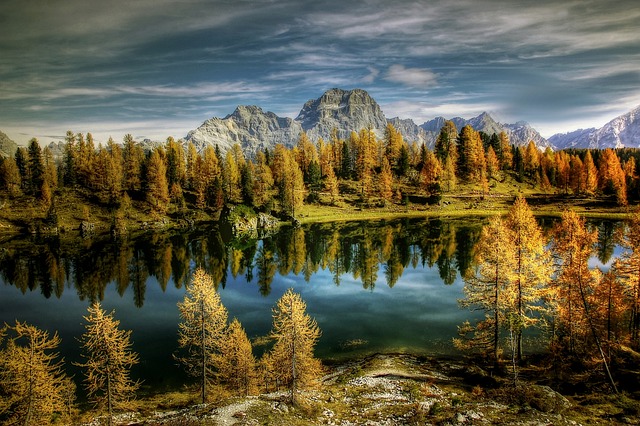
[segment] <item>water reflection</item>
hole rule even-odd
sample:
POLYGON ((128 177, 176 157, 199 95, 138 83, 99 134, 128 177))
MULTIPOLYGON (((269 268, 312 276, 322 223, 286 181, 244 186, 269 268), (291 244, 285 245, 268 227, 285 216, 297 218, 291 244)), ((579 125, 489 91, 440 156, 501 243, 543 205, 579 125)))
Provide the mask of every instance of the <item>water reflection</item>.
POLYGON ((255 283, 259 294, 269 296, 275 275, 301 275, 308 283, 319 270, 329 271, 335 285, 339 286, 347 273, 364 288, 373 291, 380 275, 391 289, 408 267, 436 266, 444 284, 452 284, 459 273, 463 273, 472 266, 473 248, 479 236, 482 222, 431 219, 416 221, 371 222, 316 224, 305 227, 285 228, 276 234, 261 240, 229 240, 215 227, 199 231, 151 234, 136 239, 115 241, 106 240, 65 243, 58 238, 35 241, 4 242, 0 258, 0 273, 3 281, 14 286, 23 293, 39 291, 45 298, 60 298, 65 290, 74 290, 80 299, 92 302, 104 299, 106 286, 113 282, 122 297, 131 286, 135 307, 144 306, 146 287, 149 277, 154 277, 164 292, 171 281, 176 288, 182 288, 195 266, 203 266, 224 289, 229 275, 235 279, 243 275, 248 283, 255 283))

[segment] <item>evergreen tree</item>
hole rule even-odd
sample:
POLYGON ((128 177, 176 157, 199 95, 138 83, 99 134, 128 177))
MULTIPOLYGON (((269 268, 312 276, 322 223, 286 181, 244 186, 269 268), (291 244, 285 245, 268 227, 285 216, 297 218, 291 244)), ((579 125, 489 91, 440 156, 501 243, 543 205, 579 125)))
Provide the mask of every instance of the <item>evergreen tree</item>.
POLYGON ((44 163, 40 146, 37 139, 35 137, 29 141, 28 152, 29 185, 30 193, 39 198, 41 189, 45 179, 45 174, 44 163))
POLYGON ((86 330, 80 341, 86 361, 77 365, 85 369, 85 387, 90 401, 99 407, 104 407, 105 403, 108 413, 109 425, 113 425, 113 410, 128 408, 130 400, 135 398, 135 393, 140 384, 130 379, 130 369, 139 362, 138 355, 131 350, 131 330, 119 330, 120 321, 114 319, 114 312, 107 314, 97 301, 88 307, 88 315, 84 317, 86 323, 86 330))

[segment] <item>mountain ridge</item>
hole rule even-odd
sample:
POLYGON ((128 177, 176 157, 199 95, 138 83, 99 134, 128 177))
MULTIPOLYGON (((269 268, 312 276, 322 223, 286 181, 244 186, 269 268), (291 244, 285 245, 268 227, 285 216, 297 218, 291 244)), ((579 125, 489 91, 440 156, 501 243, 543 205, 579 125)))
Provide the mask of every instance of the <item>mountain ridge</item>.
MULTIPOLYGON (((384 135, 387 123, 391 123, 403 136, 407 142, 415 142, 433 148, 441 127, 446 119, 440 116, 419 126, 411 119, 404 119, 397 117, 387 119, 379 104, 363 89, 348 90, 333 88, 325 92, 318 98, 306 102, 295 119, 280 117, 276 114, 254 105, 240 105, 230 114, 223 118, 210 118, 196 129, 189 132, 184 140, 193 142, 198 150, 202 150, 207 144, 216 145, 224 152, 232 147, 234 143, 239 143, 246 154, 255 155, 257 151, 272 147, 279 142, 290 148, 296 144, 303 130, 310 139, 316 141, 321 138, 328 141, 336 130, 338 138, 347 139, 351 132, 369 128, 381 139, 384 135)), ((490 134, 505 131, 509 135, 511 142, 517 145, 526 145, 532 139, 541 149, 550 146, 549 142, 524 121, 513 124, 503 124, 494 120, 488 112, 483 113, 468 120, 460 117, 451 119, 459 130, 466 124, 470 124, 476 130, 490 134)))
POLYGON ((548 139, 555 149, 580 148, 605 149, 606 148, 640 148, 640 105, 630 111, 613 119, 600 128, 579 129, 572 132, 556 134, 548 139))

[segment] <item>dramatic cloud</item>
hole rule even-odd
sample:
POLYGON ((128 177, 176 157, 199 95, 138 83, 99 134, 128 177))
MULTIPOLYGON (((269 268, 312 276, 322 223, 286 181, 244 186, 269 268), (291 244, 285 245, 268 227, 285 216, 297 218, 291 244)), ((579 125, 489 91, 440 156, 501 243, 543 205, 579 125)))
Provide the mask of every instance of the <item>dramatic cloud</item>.
POLYGON ((416 0, 349 2, 330 0, 307 2, 285 0, 276 2, 191 0, 178 2, 170 0, 105 0, 97 3, 78 0, 60 2, 7 0, 0 3, 0 128, 22 144, 33 134, 64 134, 67 128, 78 129, 90 123, 119 140, 125 132, 165 140, 167 131, 178 138, 212 115, 226 116, 239 104, 256 104, 281 115, 295 116, 304 102, 333 87, 363 88, 382 104, 387 117, 397 115, 420 122, 438 115, 470 117, 488 109, 505 121, 527 120, 547 135, 580 127, 596 127, 640 104, 640 37, 636 26, 640 18, 640 6, 634 1, 603 2, 599 0, 541 0, 531 3, 492 0, 422 1, 416 0))

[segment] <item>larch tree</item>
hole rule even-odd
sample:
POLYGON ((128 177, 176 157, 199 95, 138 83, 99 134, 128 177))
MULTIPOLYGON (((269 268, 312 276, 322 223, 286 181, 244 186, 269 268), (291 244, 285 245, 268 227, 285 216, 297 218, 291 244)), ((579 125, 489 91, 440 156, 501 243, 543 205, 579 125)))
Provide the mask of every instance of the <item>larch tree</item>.
POLYGON ((320 376, 322 369, 320 361, 314 357, 314 348, 321 334, 320 330, 315 320, 306 313, 306 305, 300 295, 289 289, 278 301, 273 311, 273 326, 270 337, 276 341, 269 355, 271 360, 271 365, 275 368, 278 379, 290 389, 290 400, 292 404, 296 404, 296 394, 298 390, 313 384, 320 376))
POLYGON ((523 329, 534 324, 536 320, 534 313, 538 306, 541 294, 541 287, 545 285, 550 276, 551 271, 550 256, 545 246, 541 230, 535 219, 524 197, 518 196, 508 213, 506 221, 513 235, 513 256, 515 260, 514 268, 509 290, 505 295, 510 304, 510 308, 513 314, 512 325, 516 338, 516 356, 519 361, 522 356, 522 335, 523 329))
POLYGON ((53 423, 55 414, 66 416, 69 410, 65 408, 67 401, 72 406, 75 400, 75 395, 68 395, 69 381, 63 370, 63 363, 57 359, 59 355, 55 352, 61 340, 56 333, 51 338, 48 332, 28 324, 17 321, 13 326, 5 325, 0 331, 0 420, 5 424, 37 425, 53 423))
POLYGON ((577 340, 582 341, 585 339, 578 339, 588 333, 587 313, 583 308, 581 293, 585 293, 585 288, 594 286, 595 278, 588 267, 588 261, 595 250, 595 243, 597 239, 597 231, 588 231, 583 218, 580 218, 574 211, 563 211, 562 219, 554 228, 552 245, 556 266, 555 278, 550 289, 549 301, 552 307, 553 315, 556 321, 554 333, 557 343, 565 350, 571 353, 576 351, 577 340))
POLYGON ((640 348, 640 210, 636 210, 632 215, 628 228, 620 242, 624 250, 614 265, 614 270, 627 290, 630 309, 630 316, 629 327, 632 347, 637 350, 640 348))
POLYGON ((513 241, 513 234, 506 224, 503 218, 497 216, 490 219, 489 224, 484 227, 476 248, 476 269, 464 277, 465 284, 463 290, 465 298, 460 300, 459 304, 463 307, 483 311, 486 315, 473 326, 468 321, 458 328, 461 338, 454 341, 457 347, 467 350, 477 349, 497 363, 500 356, 500 332, 505 320, 505 314, 509 307, 503 294, 508 291, 515 265, 513 241))
POLYGON ((119 329, 120 321, 114 318, 114 311, 108 314, 97 301, 88 307, 88 315, 84 317, 86 330, 80 340, 85 361, 77 364, 84 369, 84 384, 89 400, 102 409, 106 406, 108 417, 109 425, 113 424, 113 414, 114 410, 129 408, 131 400, 135 399, 135 394, 141 383, 130 379, 130 369, 139 362, 138 355, 132 349, 131 330, 123 330, 119 329))
POLYGON ((166 212, 169 201, 169 189, 167 180, 165 163, 157 148, 150 155, 146 169, 147 173, 146 179, 147 185, 147 201, 152 207, 155 210, 162 213, 166 212))
POLYGON ((238 394, 246 396, 253 394, 257 391, 257 366, 255 358, 252 351, 252 346, 242 326, 238 320, 234 318, 227 329, 220 348, 219 363, 219 376, 222 382, 226 384, 233 391, 238 394))
POLYGON ((393 195, 393 176, 390 164, 386 157, 383 157, 382 162, 382 166, 381 171, 379 177, 379 189, 380 197, 387 202, 391 202, 393 195))
POLYGON ((202 403, 207 402, 207 390, 213 383, 215 379, 219 362, 219 356, 225 335, 228 314, 220 299, 211 276, 200 268, 195 271, 191 283, 187 288, 183 301, 177 303, 180 314, 179 333, 178 344, 185 353, 176 355, 176 359, 183 364, 188 374, 199 379, 202 403))
POLYGON ((613 149, 605 149, 601 155, 599 163, 599 169, 600 187, 604 193, 615 195, 618 205, 627 206, 627 192, 625 175, 618 157, 613 149))
POLYGON ((593 160, 590 150, 587 150, 583 163, 583 179, 585 187, 584 188, 586 193, 592 195, 597 191, 598 187, 598 172, 593 160))
POLYGON ((573 283, 579 304, 575 308, 575 313, 564 321, 571 321, 571 326, 584 335, 590 334, 596 346, 604 368, 604 372, 614 392, 617 393, 616 386, 611 374, 608 363, 597 332, 592 312, 593 308, 589 302, 599 281, 599 270, 589 270, 588 261, 595 251, 595 244, 597 240, 597 231, 591 231, 587 228, 585 219, 580 217, 573 211, 563 211, 561 223, 555 229, 553 244, 555 253, 559 260, 559 269, 556 274, 560 282, 558 286, 558 307, 561 313, 566 309, 566 301, 571 306, 571 294, 567 294, 564 289, 571 289, 573 283), (578 329, 582 323, 583 329, 578 329))
POLYGON ((15 197, 19 196, 22 192, 21 188, 22 184, 20 174, 18 168, 14 159, 10 157, 5 159, 4 159, 0 165, 0 176, 5 188, 8 192, 11 197, 15 197))
POLYGON ((141 149, 135 142, 132 135, 128 134, 124 136, 123 142, 123 149, 122 153, 123 159, 123 186, 126 191, 136 191, 140 190, 141 183, 140 174, 143 154, 141 149))

